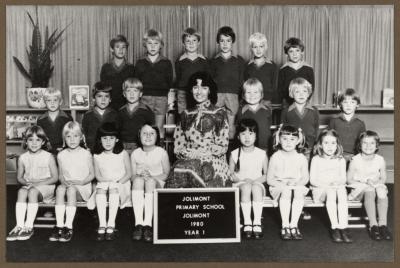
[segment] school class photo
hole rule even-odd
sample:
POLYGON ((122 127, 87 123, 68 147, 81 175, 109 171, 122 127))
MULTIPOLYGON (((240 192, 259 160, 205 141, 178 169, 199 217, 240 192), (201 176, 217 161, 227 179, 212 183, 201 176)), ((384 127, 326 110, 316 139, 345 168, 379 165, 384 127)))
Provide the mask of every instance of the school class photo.
POLYGON ((6 159, 5 181, 6 203, 5 248, 6 262, 39 262, 97 261, 106 262, 170 261, 189 262, 218 261, 241 262, 388 262, 394 261, 394 53, 394 5, 228 5, 104 6, 42 5, 6 5, 6 159))

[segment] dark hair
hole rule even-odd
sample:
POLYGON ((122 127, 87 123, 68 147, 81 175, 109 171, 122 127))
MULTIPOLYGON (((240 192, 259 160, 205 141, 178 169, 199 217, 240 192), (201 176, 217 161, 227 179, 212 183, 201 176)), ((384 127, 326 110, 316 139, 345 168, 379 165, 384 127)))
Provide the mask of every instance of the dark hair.
POLYGON ((303 53, 305 46, 304 48, 304 44, 299 38, 291 37, 285 42, 284 49, 284 53, 287 54, 289 49, 292 48, 299 48, 303 53))
POLYGON ((279 150, 283 149, 279 141, 279 137, 283 135, 290 135, 298 137, 300 140, 299 144, 296 147, 297 152, 302 153, 304 149, 305 143, 305 137, 301 128, 297 128, 291 125, 285 125, 281 124, 278 129, 274 134, 274 140, 273 149, 275 150, 279 150))
POLYGON ((101 92, 105 92, 110 94, 110 98, 111 97, 111 93, 112 87, 110 84, 100 81, 99 81, 95 83, 93 87, 93 97, 95 97, 97 93, 101 92))
POLYGON ((27 144, 27 140, 34 135, 35 135, 39 138, 44 142, 40 149, 47 151, 51 150, 51 146, 49 140, 42 127, 38 125, 34 125, 32 126, 27 128, 23 136, 23 141, 22 146, 24 150, 28 149, 27 144))
POLYGON ((183 44, 185 42, 185 38, 189 36, 196 36, 197 40, 200 41, 201 37, 200 33, 195 29, 191 27, 185 29, 183 34, 182 35, 182 42, 183 44))
POLYGON ((140 128, 137 135, 138 135, 138 147, 142 148, 143 150, 143 145, 141 141, 140 136, 141 130, 142 130, 144 126, 148 126, 155 130, 156 134, 156 140, 155 145, 159 146, 160 142, 160 132, 158 127, 154 125, 153 125, 149 122, 145 122, 140 128))
POLYGON ((101 137, 108 136, 115 136, 118 140, 115 145, 113 149, 113 154, 118 154, 122 152, 124 148, 123 149, 123 144, 121 139, 120 138, 119 132, 115 123, 113 122, 104 122, 98 129, 96 135, 96 139, 93 151, 94 154, 101 154, 104 150, 104 149, 101 142, 101 137))
POLYGON ((314 146, 314 152, 313 150, 314 155, 324 156, 323 155, 322 142, 324 137, 327 136, 332 136, 336 138, 337 143, 337 147, 335 152, 334 155, 335 158, 339 158, 342 157, 343 153, 343 148, 341 144, 340 143, 339 137, 337 133, 334 129, 324 129, 319 135, 317 141, 317 142, 314 146))
POLYGON ((217 93, 217 85, 214 81, 211 76, 208 72, 200 71, 202 72, 197 72, 192 75, 189 80, 187 86, 187 108, 191 108, 195 107, 196 103, 196 102, 193 96, 192 90, 195 85, 197 85, 197 80, 201 78, 201 85, 209 87, 209 99, 212 104, 216 104, 218 98, 217 93))
POLYGON ((116 43, 121 42, 125 43, 126 47, 130 46, 129 45, 129 43, 124 35, 118 34, 120 35, 118 35, 110 40, 110 48, 114 49, 114 47, 116 43))
POLYGON ((339 95, 338 100, 338 102, 341 108, 342 108, 342 102, 344 101, 345 97, 351 97, 353 101, 354 100, 357 101, 358 105, 360 104, 360 98, 356 92, 353 88, 347 88, 344 92, 344 93, 339 95))
POLYGON ((362 152, 361 148, 362 140, 367 137, 371 137, 375 139, 376 144, 376 148, 375 152, 376 154, 379 150, 380 140, 379 135, 374 131, 368 130, 366 131, 361 133, 357 141, 357 148, 356 146, 357 153, 361 153, 362 152))
MULTIPOLYGON (((237 135, 238 137, 240 133, 249 130, 247 131, 253 132, 257 135, 256 136, 255 144, 257 144, 258 138, 258 126, 257 122, 253 119, 249 118, 243 118, 245 119, 241 119, 238 125, 237 131, 237 135)), ((241 150, 241 146, 239 146, 238 153, 238 158, 237 162, 235 166, 235 172, 238 172, 240 169, 240 160, 241 150)))
POLYGON ((232 43, 236 42, 235 41, 236 36, 232 28, 228 26, 224 26, 220 28, 219 29, 217 33, 216 42, 219 43, 221 35, 230 36, 232 39, 232 43))

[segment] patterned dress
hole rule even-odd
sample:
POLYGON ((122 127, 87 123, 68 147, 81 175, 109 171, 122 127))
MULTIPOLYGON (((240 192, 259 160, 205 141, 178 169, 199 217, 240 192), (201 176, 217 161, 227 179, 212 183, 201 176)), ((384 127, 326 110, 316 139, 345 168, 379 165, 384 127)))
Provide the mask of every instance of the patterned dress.
POLYGON ((229 126, 226 111, 222 108, 218 108, 210 103, 210 101, 206 101, 189 110, 185 110, 182 114, 180 123, 177 127, 174 134, 174 151, 178 159, 172 168, 172 171, 166 181, 165 188, 189 188, 212 187, 221 187, 225 186, 225 182, 229 179, 229 170, 226 158, 226 154, 229 142, 229 126))

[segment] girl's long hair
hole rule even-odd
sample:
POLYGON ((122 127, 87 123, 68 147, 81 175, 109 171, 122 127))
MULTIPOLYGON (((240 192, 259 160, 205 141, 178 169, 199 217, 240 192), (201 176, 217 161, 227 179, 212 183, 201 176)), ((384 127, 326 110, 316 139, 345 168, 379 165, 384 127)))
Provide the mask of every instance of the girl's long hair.
POLYGON ((49 140, 42 127, 41 127, 37 125, 33 125, 33 126, 27 128, 24 134, 24 136, 22 146, 24 150, 27 150, 28 149, 27 142, 28 138, 32 137, 34 135, 43 140, 44 142, 40 149, 42 149, 46 151, 50 151, 51 150, 51 146, 49 140))
POLYGON ((283 135, 290 135, 298 137, 300 140, 296 147, 297 152, 302 153, 303 153, 305 145, 305 138, 303 132, 301 128, 295 128, 294 126, 290 125, 285 125, 281 124, 278 129, 274 134, 273 137, 274 141, 273 148, 275 151, 280 150, 282 150, 282 147, 280 143, 279 138, 283 135))
MULTIPOLYGON (((248 130, 250 132, 254 132, 256 136, 255 144, 257 144, 258 136, 258 126, 257 122, 253 119, 249 118, 243 118, 239 123, 237 130, 237 136, 239 140, 239 134, 248 130)), ((239 173, 240 169, 240 164, 241 146, 239 146, 238 157, 236 165, 235 163, 235 167, 234 171, 239 173)))
POLYGON ((113 122, 106 122, 101 125, 97 131, 95 144, 93 149, 93 153, 96 154, 100 154, 104 151, 104 147, 103 147, 101 142, 101 138, 105 136, 114 136, 118 139, 116 142, 112 152, 115 154, 117 154, 121 153, 124 149, 123 144, 120 138, 119 131, 116 126, 117 125, 113 122))
POLYGON ((343 154, 343 148, 341 144, 340 145, 339 137, 337 133, 334 129, 325 129, 320 133, 318 137, 317 142, 314 146, 314 150, 313 151, 314 155, 318 155, 317 154, 322 157, 324 153, 323 150, 322 146, 323 138, 327 136, 332 136, 335 138, 336 138, 337 143, 337 147, 335 152, 333 156, 335 158, 341 158, 343 154))

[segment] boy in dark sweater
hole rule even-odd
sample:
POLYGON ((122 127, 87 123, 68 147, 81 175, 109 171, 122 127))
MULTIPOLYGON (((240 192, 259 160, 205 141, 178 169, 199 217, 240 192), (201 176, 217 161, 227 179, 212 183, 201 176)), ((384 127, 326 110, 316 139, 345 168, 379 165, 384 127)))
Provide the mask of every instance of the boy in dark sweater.
POLYGON ((164 127, 166 114, 168 105, 167 95, 172 86, 173 78, 173 73, 172 64, 170 60, 160 54, 161 49, 164 45, 162 34, 154 29, 148 30, 143 39, 143 44, 147 51, 146 56, 143 58, 138 60, 136 64, 135 73, 134 77, 138 78, 143 84, 143 96, 141 101, 149 107, 155 113, 155 122, 160 131, 160 139, 163 140, 165 135, 164 127))
POLYGON ((85 113, 82 120, 82 126, 83 132, 85 136, 87 146, 93 154, 93 149, 95 144, 96 138, 96 134, 98 129, 103 123, 108 122, 117 122, 117 117, 118 115, 116 111, 110 107, 112 87, 102 82, 95 83, 93 91, 94 105, 93 109, 90 110, 85 113))
POLYGON ((112 60, 108 63, 106 63, 102 66, 100 74, 100 80, 112 86, 111 95, 111 107, 116 111, 126 103, 122 95, 122 84, 128 77, 132 77, 134 73, 134 68, 133 64, 128 63, 126 59, 127 51, 129 44, 125 36, 121 35, 118 35, 110 41, 110 48, 112 55, 112 60))
POLYGON ((278 91, 284 108, 293 103, 293 99, 289 95, 289 85, 292 80, 296 78, 301 77, 307 80, 311 85, 312 89, 310 97, 314 89, 314 71, 312 67, 308 64, 303 61, 304 51, 304 44, 300 39, 291 37, 285 43, 284 47, 284 51, 288 59, 287 63, 282 66, 279 71, 278 78, 278 91))
POLYGON ((216 40, 220 50, 218 54, 211 60, 210 65, 211 73, 215 82, 216 82, 218 89, 218 100, 215 106, 227 108, 229 127, 229 138, 233 140, 235 133, 235 119, 239 106, 239 94, 244 78, 243 79, 245 63, 243 59, 240 55, 234 56, 232 53, 232 47, 235 41, 235 34, 232 28, 228 26, 223 26, 218 31, 216 40))
POLYGON ((123 94, 127 101, 126 105, 120 108, 118 112, 118 121, 120 128, 120 136, 124 146, 124 149, 128 151, 129 154, 138 147, 138 134, 140 129, 145 123, 148 124, 153 125, 155 121, 155 116, 152 110, 148 106, 141 102, 141 98, 143 93, 143 85, 139 79, 133 78, 128 78, 123 84, 123 94))

